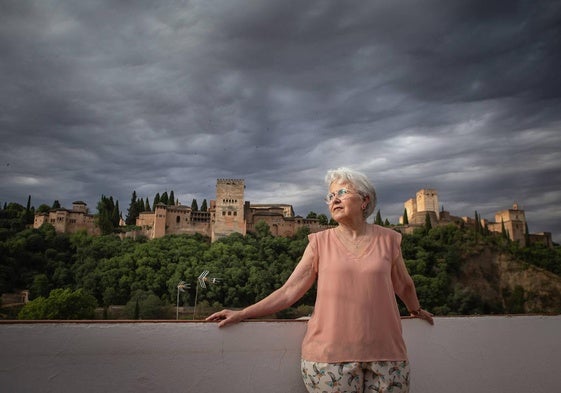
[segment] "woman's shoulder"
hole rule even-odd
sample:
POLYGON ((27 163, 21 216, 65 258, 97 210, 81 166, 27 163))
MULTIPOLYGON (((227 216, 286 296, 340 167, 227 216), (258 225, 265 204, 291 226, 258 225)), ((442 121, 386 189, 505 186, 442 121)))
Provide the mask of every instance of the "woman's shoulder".
POLYGON ((402 236, 400 232, 398 232, 391 228, 385 227, 375 224, 369 224, 373 234, 377 236, 391 238, 400 241, 402 236))
POLYGON ((311 233, 307 236, 310 240, 315 238, 316 239, 326 239, 331 235, 334 230, 334 228, 329 228, 317 232, 311 233))

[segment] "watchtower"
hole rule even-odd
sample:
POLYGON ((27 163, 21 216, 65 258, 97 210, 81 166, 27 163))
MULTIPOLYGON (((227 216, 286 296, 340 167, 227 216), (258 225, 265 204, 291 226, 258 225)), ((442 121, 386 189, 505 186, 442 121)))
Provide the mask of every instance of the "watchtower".
POLYGON ((438 194, 436 189, 420 189, 416 194, 416 203, 418 212, 435 212, 438 220, 439 217, 439 209, 438 194))
POLYGON ((212 241, 229 235, 235 232, 246 235, 246 225, 244 213, 244 197, 245 183, 244 179, 217 179, 216 190, 216 200, 214 220, 212 227, 212 241))

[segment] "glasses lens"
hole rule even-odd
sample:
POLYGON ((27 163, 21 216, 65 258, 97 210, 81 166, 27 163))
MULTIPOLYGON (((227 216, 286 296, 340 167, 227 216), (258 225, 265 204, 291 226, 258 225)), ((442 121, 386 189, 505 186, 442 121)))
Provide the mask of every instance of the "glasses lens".
POLYGON ((331 204, 335 198, 340 199, 342 199, 344 196, 349 194, 351 192, 350 191, 344 188, 342 189, 340 189, 335 192, 327 194, 326 198, 325 196, 325 201, 327 204, 331 204))
POLYGON ((341 198, 349 192, 347 189, 341 189, 337 191, 337 197, 340 198, 341 198))

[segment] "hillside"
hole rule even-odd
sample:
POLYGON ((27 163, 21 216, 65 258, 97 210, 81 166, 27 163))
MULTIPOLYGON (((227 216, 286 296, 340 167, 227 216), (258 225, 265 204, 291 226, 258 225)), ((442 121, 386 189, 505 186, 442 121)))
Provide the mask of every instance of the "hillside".
POLYGON ((490 247, 486 247, 478 254, 467 257, 461 267, 456 278, 456 283, 464 288, 468 288, 478 294, 482 301, 489 304, 501 305, 503 309, 513 313, 561 313, 561 277, 548 271, 517 260, 510 254, 494 250, 490 247))

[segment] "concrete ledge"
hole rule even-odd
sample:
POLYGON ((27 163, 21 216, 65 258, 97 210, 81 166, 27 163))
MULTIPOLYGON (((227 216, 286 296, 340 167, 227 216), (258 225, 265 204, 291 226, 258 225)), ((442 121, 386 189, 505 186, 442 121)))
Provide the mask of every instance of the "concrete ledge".
MULTIPOLYGON (((220 330, 213 323, 172 321, 140 322, 127 321, 103 322, 97 321, 67 322, 0 322, 0 391, 8 392, 230 392, 305 393, 299 371, 300 343, 306 328, 305 321, 274 321, 246 322, 220 330)), ((404 319, 403 324, 413 372, 411 393, 443 393, 550 392, 558 390, 557 371, 561 362, 561 316, 485 316, 437 318, 433 327, 419 320, 404 319)))

